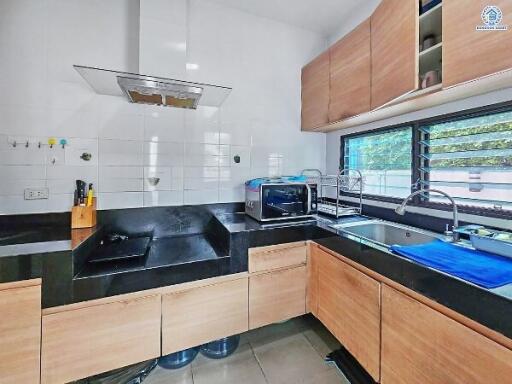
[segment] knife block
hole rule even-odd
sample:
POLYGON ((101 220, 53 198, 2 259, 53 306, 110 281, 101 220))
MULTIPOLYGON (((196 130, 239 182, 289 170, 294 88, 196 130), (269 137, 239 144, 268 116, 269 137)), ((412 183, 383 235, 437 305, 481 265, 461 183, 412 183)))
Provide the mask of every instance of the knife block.
POLYGON ((90 206, 73 206, 71 213, 71 229, 85 228, 96 227, 97 221, 96 198, 93 198, 93 204, 90 206))

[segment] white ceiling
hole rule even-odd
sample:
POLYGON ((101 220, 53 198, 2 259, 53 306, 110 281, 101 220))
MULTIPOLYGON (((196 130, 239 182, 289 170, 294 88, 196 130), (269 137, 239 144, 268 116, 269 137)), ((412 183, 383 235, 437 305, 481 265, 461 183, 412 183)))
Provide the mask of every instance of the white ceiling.
POLYGON ((373 8, 380 0, 211 0, 214 2, 235 8, 259 16, 264 17, 320 33, 326 36, 330 36, 343 28, 343 23, 350 23, 352 17, 356 17, 360 18, 361 13, 373 8))

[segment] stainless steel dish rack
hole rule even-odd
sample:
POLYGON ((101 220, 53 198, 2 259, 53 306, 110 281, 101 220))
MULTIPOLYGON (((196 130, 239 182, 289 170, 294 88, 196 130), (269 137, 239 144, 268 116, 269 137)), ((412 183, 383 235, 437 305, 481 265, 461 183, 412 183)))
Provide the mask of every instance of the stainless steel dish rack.
POLYGON ((304 169, 300 175, 307 177, 307 182, 311 184, 317 184, 318 192, 318 212, 339 218, 345 216, 362 214, 363 178, 361 172, 357 170, 342 170, 336 175, 323 175, 321 171, 317 169, 304 169), (342 193, 353 193, 357 194, 359 201, 357 206, 344 205, 340 197, 342 193), (336 190, 331 196, 326 195, 329 190, 336 190))

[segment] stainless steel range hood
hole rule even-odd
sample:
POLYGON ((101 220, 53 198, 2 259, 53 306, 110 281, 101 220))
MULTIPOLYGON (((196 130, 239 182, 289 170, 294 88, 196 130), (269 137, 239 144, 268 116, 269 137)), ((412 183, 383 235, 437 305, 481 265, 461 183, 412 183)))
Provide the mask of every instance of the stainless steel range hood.
POLYGON ((191 109, 196 109, 199 105, 217 107, 222 104, 232 89, 227 87, 191 82, 159 77, 84 66, 74 65, 75 69, 98 94, 116 96, 126 96, 130 102, 137 103, 158 105, 191 109))

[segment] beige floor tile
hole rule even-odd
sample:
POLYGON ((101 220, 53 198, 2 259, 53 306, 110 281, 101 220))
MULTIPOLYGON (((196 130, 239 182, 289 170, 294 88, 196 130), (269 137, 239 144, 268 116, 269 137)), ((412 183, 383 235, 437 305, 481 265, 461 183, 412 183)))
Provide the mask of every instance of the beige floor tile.
POLYGON ((143 382, 145 384, 193 384, 191 365, 186 366, 177 370, 170 370, 162 368, 158 366, 154 369, 151 373, 143 382))
POLYGON ((296 319, 292 319, 287 321, 266 326, 248 332, 243 335, 243 339, 249 341, 253 347, 260 346, 292 336, 301 334, 307 327, 304 321, 300 318, 296 319))
POLYGON ((200 356, 193 362, 192 371, 194 384, 267 384, 266 380, 249 344, 240 345, 234 354, 226 358, 217 360, 205 358, 204 356, 200 356))
POLYGON ((308 340, 318 353, 323 358, 328 354, 334 350, 339 349, 341 345, 338 341, 319 321, 315 319, 316 323, 311 323, 309 328, 304 331, 303 333, 308 340))
POLYGON ((273 340, 267 343, 253 346, 254 352, 269 384, 313 383, 315 379, 333 368, 326 364, 302 333, 299 334, 273 340))

